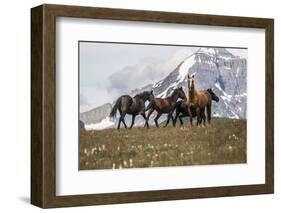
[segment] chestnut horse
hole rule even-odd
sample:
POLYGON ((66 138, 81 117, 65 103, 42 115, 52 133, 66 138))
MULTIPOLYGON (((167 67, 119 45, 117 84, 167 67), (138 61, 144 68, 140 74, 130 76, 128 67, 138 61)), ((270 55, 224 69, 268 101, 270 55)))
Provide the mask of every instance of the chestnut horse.
MULTIPOLYGON (((173 127, 174 125, 175 127, 177 120, 178 117, 182 126, 183 124, 182 118, 185 117, 189 117, 190 115, 188 112, 187 104, 185 101, 181 100, 177 102, 175 106, 176 114, 175 112, 175 117, 173 121, 173 127)), ((211 100, 214 101, 219 102, 219 97, 215 94, 211 88, 207 89, 207 91, 210 95, 211 100)), ((208 121, 210 124, 211 116, 211 106, 212 102, 210 101, 208 102, 211 103, 207 105, 207 115, 208 121)), ((196 111, 192 112, 192 116, 195 117, 196 115, 196 111)), ((201 119, 200 122, 201 124, 202 120, 203 115, 201 115, 201 119)))
POLYGON ((157 127, 159 127, 158 122, 158 120, 163 113, 167 113, 168 114, 167 121, 165 127, 169 122, 169 121, 172 116, 172 112, 173 114, 175 104, 179 97, 180 98, 185 100, 187 99, 182 87, 178 88, 176 88, 173 92, 171 96, 168 97, 163 99, 161 98, 153 98, 153 100, 151 100, 145 111, 149 110, 148 114, 147 115, 147 120, 146 124, 147 126, 148 122, 150 116, 155 109, 157 111, 157 115, 155 119, 154 120, 157 127))
MULTIPOLYGON (((209 93, 205 90, 204 90, 197 92, 195 88, 195 85, 194 80, 195 74, 192 74, 191 77, 188 73, 188 83, 189 95, 189 99, 187 103, 188 114, 191 115, 192 115, 195 113, 197 117, 197 127, 201 122, 203 118, 204 122, 205 125, 205 122, 206 118, 205 114, 205 110, 206 106, 207 108, 211 106, 211 102, 212 100, 209 93)), ((193 117, 194 116, 190 116, 190 123, 192 126, 193 117)), ((210 117, 208 114, 208 121, 210 117)))

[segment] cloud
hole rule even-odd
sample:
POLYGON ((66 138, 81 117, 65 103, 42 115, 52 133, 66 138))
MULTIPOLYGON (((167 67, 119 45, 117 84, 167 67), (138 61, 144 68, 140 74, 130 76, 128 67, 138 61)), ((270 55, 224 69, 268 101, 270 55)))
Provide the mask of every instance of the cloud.
POLYGON ((199 48, 192 48, 182 48, 177 51, 167 60, 163 60, 157 59, 153 57, 148 57, 141 59, 138 63, 134 65, 126 66, 120 70, 109 76, 108 81, 109 82, 107 90, 110 92, 114 91, 120 94, 125 94, 129 93, 132 89, 140 88, 148 84, 153 84, 167 76, 171 72, 187 57, 196 51, 199 48))
POLYGON ((124 93, 129 92, 133 89, 140 87, 141 87, 154 81, 158 79, 162 76, 161 71, 163 70, 160 70, 158 64, 159 66, 160 61, 151 57, 152 58, 146 58, 140 61, 138 64, 127 66, 108 77, 109 83, 108 89, 109 91, 116 90, 124 93))
POLYGON ((112 103, 119 95, 114 91, 110 92, 104 89, 97 86, 98 87, 91 87, 83 86, 85 87, 80 87, 80 104, 79 102, 80 108, 80 112, 84 112, 92 109, 95 107, 100 106, 107 103, 112 103))

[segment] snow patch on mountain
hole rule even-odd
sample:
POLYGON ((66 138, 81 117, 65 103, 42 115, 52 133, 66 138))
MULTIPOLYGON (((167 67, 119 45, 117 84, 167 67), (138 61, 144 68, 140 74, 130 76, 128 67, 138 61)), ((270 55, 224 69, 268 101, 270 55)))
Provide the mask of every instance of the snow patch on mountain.
POLYGON ((161 93, 156 96, 156 97, 160 98, 164 98, 167 97, 168 91, 177 87, 177 83, 176 82, 172 84, 166 89, 161 93))
POLYGON ((215 84, 216 88, 217 88, 224 94, 220 97, 224 100, 226 100, 230 102, 232 98, 232 95, 227 94, 221 87, 217 81, 215 84))
POLYGON ((214 48, 203 47, 199 49, 197 53, 201 53, 213 56, 214 54, 215 56, 216 52, 215 48, 214 48))
POLYGON ((190 68, 196 63, 195 56, 195 54, 194 54, 190 56, 184 61, 183 61, 180 67, 178 73, 179 71, 179 74, 177 80, 180 81, 184 81, 188 73, 190 68))
POLYGON ((88 130, 99 130, 104 129, 111 128, 115 126, 115 121, 108 117, 106 117, 106 118, 101 121, 102 122, 96 123, 85 125, 85 129, 88 130))
POLYGON ((231 110, 230 110, 233 115, 234 116, 229 116, 229 118, 234 119, 239 119, 239 117, 236 113, 231 110))

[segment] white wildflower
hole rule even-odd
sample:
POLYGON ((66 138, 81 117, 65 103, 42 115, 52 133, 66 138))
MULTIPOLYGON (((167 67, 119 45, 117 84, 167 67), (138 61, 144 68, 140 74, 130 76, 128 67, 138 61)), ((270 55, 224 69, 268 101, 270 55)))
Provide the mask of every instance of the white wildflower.
POLYGON ((96 148, 95 147, 91 149, 91 154, 93 154, 95 152, 96 148))
POLYGON ((133 161, 130 157, 129 162, 130 167, 133 167, 133 161))

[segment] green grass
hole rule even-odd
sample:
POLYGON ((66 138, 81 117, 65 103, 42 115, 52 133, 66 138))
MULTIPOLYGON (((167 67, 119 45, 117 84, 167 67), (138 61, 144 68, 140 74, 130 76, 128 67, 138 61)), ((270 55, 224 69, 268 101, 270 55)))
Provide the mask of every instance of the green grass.
POLYGON ((80 157, 79 166, 81 170, 94 169, 142 168, 147 167, 179 166, 190 165, 222 164, 239 163, 246 163, 246 120, 224 119, 220 119, 213 119, 211 125, 207 125, 205 128, 194 126, 190 127, 187 123, 184 123, 184 128, 169 126, 165 128, 161 127, 160 128, 152 127, 148 129, 144 128, 122 129, 118 130, 112 129, 89 131, 80 130, 80 157))

